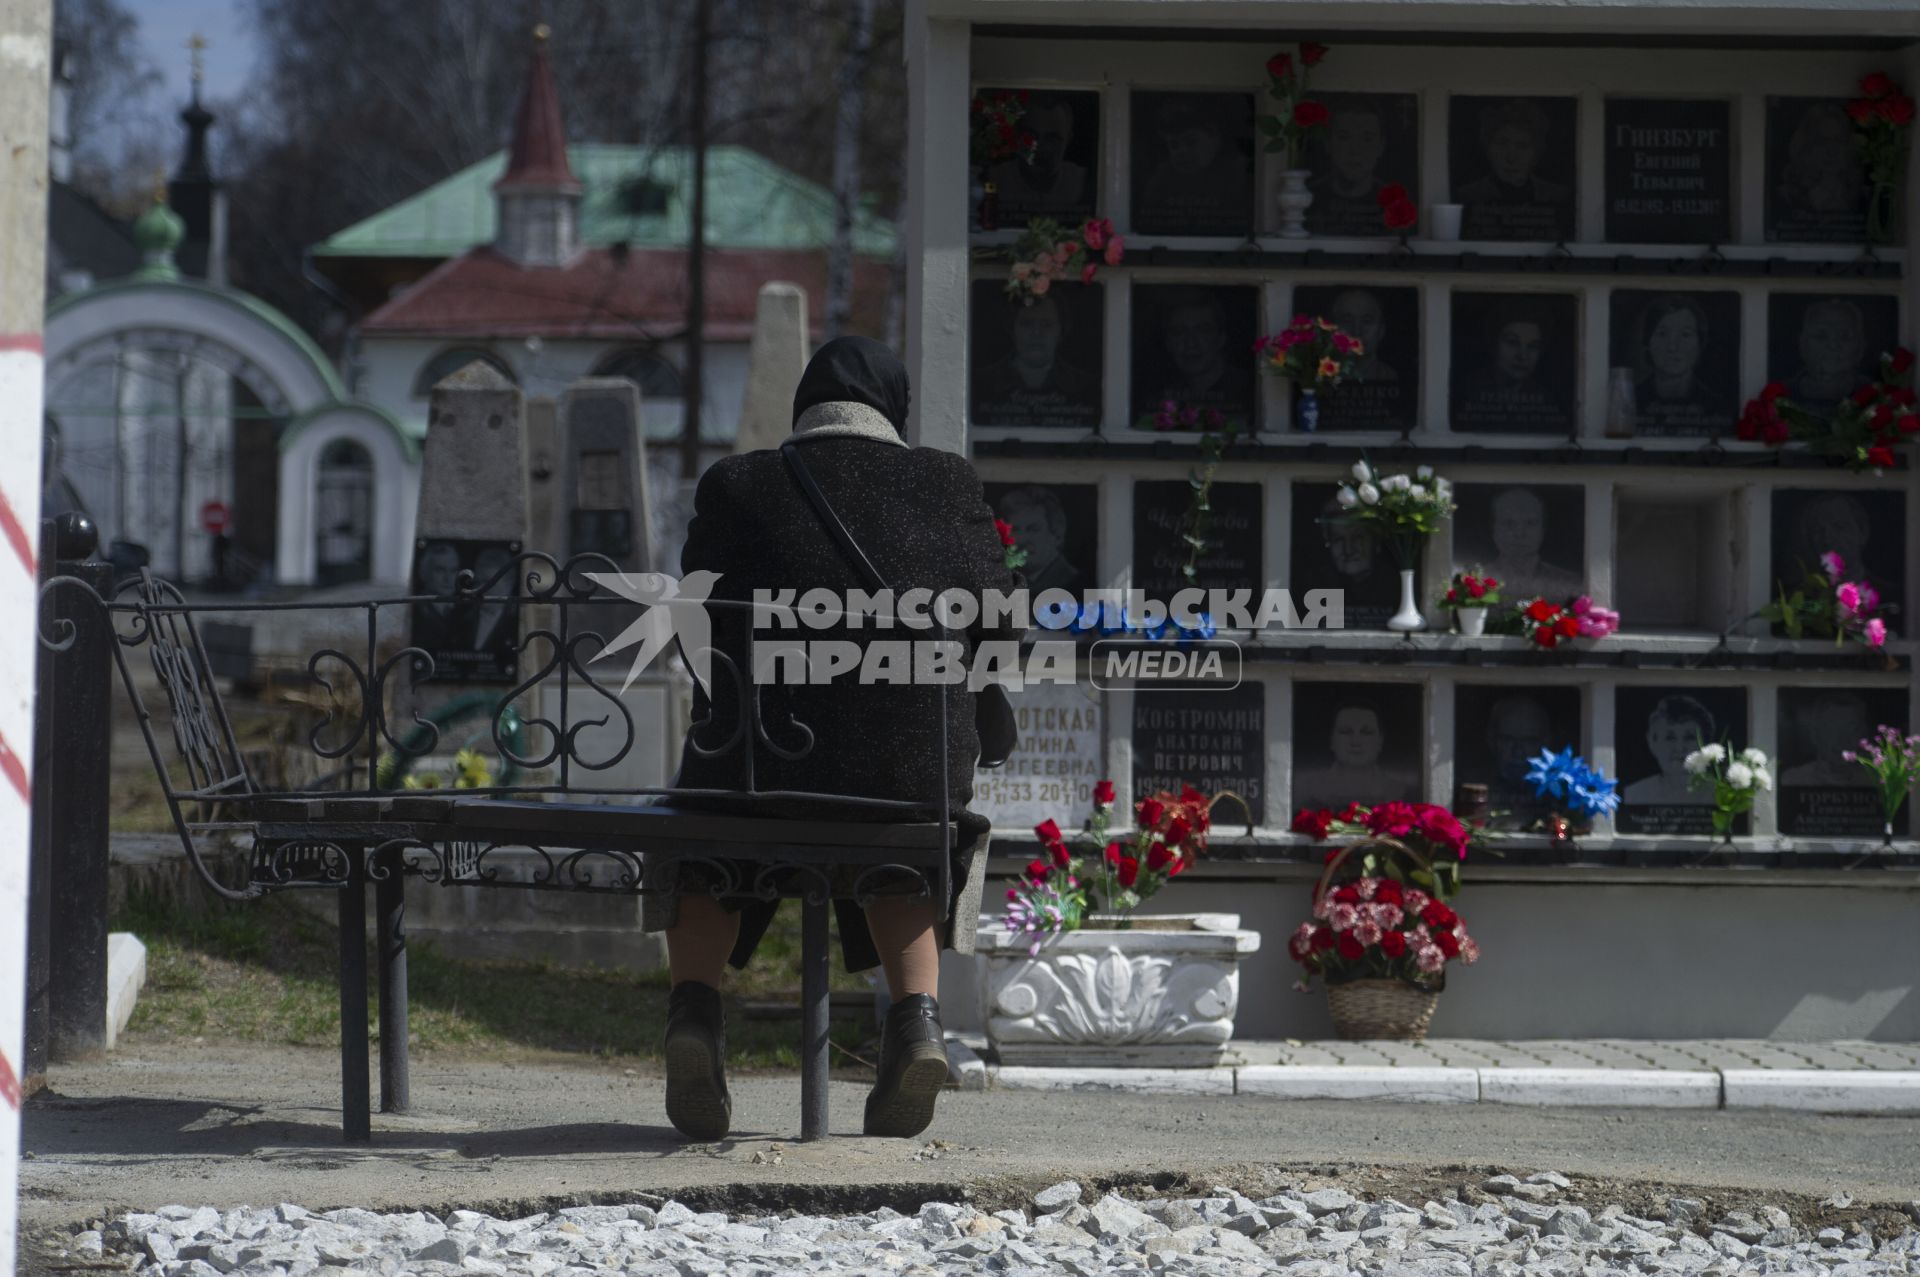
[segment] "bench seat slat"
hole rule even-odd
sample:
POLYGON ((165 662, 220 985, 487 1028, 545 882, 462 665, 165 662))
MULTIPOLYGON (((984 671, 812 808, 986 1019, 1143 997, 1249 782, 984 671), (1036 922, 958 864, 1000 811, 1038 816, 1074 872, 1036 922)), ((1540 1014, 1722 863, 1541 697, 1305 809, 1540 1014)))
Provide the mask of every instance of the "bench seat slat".
POLYGON ((839 846, 849 848, 936 848, 941 845, 942 827, 939 823, 889 823, 744 816, 678 809, 665 805, 645 805, 500 801, 477 798, 452 801, 452 824, 457 827, 532 834, 548 831, 561 841, 599 836, 708 843, 839 846))

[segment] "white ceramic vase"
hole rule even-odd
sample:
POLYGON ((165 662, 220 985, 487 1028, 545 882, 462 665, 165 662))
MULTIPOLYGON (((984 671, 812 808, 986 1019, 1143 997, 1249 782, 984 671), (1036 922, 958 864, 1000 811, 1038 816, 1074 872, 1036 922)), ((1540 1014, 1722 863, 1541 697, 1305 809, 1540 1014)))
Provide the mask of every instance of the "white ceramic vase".
POLYGON ((1481 607, 1463 607, 1455 610, 1455 617, 1459 633, 1464 636, 1477 638, 1484 635, 1488 609, 1481 607))
POLYGON ((1411 568, 1400 569, 1401 595, 1399 610, 1387 622, 1387 628, 1401 632, 1417 631, 1425 627, 1425 620, 1418 605, 1415 589, 1415 570, 1411 568))
POLYGON ((1281 173, 1282 184, 1278 199, 1281 220, 1279 235, 1284 238, 1305 238, 1309 236, 1304 220, 1306 211, 1312 203, 1313 197, 1306 185, 1312 171, 1307 169, 1287 169, 1281 173))

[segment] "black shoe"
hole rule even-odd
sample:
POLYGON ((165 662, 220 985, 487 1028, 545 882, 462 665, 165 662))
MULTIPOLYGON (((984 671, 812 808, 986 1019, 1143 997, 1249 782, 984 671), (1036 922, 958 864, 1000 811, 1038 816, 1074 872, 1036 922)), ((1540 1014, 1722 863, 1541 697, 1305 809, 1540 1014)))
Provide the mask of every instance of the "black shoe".
POLYGON ((678 1130, 695 1140, 716 1140, 724 1137, 730 1127, 731 1103, 725 1077, 725 1037, 720 991, 701 982, 683 981, 670 990, 664 1048, 666 1079, 665 1109, 670 1121, 678 1130))
POLYGON ((887 1014, 882 1039, 876 1084, 867 1101, 864 1128, 866 1135, 910 1137, 924 1131, 931 1122, 938 1094, 948 1080, 949 1070, 937 1001, 931 995, 919 994, 893 1004, 887 1014))

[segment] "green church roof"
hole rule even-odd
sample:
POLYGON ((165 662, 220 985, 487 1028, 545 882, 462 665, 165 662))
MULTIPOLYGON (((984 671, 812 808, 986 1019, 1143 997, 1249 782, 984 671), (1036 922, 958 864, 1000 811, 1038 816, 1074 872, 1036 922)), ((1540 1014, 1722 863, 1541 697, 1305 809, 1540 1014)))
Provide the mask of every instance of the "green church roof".
MULTIPOLYGON (((684 248, 689 234, 692 149, 580 143, 567 147, 571 168, 584 186, 579 231, 584 246, 605 246, 625 241, 637 249, 684 248)), ((742 146, 714 146, 707 150, 707 242, 712 248, 809 250, 827 248, 833 235, 834 207, 830 192, 742 146)), ((316 256, 450 258, 494 239, 496 206, 492 185, 505 169, 504 149, 385 210, 330 236, 313 250, 316 256)), ((890 257, 897 241, 892 223, 863 209, 855 219, 855 251, 873 257, 890 257)))

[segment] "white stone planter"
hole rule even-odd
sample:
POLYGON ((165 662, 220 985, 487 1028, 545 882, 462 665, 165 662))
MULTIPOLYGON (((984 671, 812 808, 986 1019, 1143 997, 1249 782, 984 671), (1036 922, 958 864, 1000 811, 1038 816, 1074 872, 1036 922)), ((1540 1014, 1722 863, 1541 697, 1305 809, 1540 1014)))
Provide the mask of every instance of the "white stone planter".
POLYGON ((1084 929, 1049 938, 1036 956, 1028 956, 1028 940, 1008 935, 996 919, 983 919, 975 941, 987 1036, 1004 1064, 1202 1066, 1228 1062, 1239 989, 1239 960, 1259 948, 1259 932, 1240 929, 1238 914, 1137 916, 1128 930, 1084 929))

